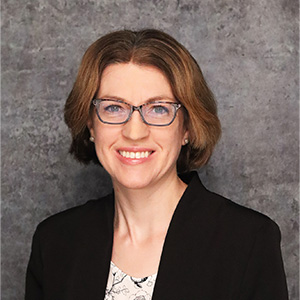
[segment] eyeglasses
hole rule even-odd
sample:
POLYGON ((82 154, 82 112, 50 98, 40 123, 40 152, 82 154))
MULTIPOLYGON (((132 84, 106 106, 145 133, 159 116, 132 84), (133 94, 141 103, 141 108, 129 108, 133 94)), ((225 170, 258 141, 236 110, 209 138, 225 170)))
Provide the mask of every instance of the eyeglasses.
POLYGON ((177 111, 183 106, 179 103, 164 101, 158 101, 145 103, 139 106, 134 106, 127 103, 121 100, 99 99, 95 99, 91 102, 95 105, 97 115, 100 121, 106 124, 112 124, 114 125, 123 124, 129 121, 134 111, 138 111, 140 114, 143 122, 149 125, 156 126, 168 126, 174 121, 177 111))

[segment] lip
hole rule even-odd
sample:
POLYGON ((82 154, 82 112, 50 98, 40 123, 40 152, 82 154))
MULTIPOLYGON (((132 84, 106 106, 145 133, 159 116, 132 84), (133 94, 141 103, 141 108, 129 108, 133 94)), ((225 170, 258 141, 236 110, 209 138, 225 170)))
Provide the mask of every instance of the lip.
POLYGON ((123 148, 119 148, 116 150, 116 154, 118 158, 122 163, 130 165, 136 165, 141 164, 147 162, 152 159, 153 155, 156 152, 152 149, 143 147, 121 147, 123 148), (135 158, 125 157, 121 155, 119 151, 134 152, 150 152, 149 156, 147 157, 135 158))

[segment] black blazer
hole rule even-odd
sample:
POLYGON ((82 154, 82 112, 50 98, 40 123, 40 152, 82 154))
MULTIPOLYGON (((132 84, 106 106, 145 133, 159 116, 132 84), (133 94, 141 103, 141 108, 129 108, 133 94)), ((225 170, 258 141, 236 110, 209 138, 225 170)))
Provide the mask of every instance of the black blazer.
MULTIPOLYGON (((280 248, 280 232, 278 226, 269 218, 257 212, 234 203, 205 189, 194 171, 182 180, 190 182, 175 211, 166 236, 152 299, 159 300, 282 300, 288 299, 286 283, 280 248)), ((25 300, 72 300, 103 299, 109 271, 113 240, 114 195, 109 195, 101 199, 90 201, 81 206, 73 208, 48 218, 39 225, 34 235, 31 255, 27 271, 25 300)))

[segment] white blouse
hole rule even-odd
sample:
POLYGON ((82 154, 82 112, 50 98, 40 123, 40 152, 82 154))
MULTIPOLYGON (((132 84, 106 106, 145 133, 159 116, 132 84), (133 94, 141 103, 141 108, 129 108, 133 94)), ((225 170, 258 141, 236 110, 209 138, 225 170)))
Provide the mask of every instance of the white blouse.
POLYGON ((122 271, 112 262, 111 262, 109 275, 104 300, 151 300, 157 274, 142 278, 136 278, 128 275, 122 271))

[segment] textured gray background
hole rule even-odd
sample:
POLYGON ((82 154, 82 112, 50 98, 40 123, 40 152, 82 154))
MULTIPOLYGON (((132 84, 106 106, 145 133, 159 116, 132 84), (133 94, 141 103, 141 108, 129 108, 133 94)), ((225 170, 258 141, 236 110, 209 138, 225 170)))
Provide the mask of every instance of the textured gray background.
POLYGON ((81 57, 89 44, 105 33, 118 29, 152 27, 161 29, 171 34, 186 46, 198 61, 218 101, 220 118, 223 126, 223 136, 208 166, 199 171, 207 187, 240 203, 269 215, 280 225, 282 232, 282 247, 291 300, 298 300, 298 175, 298 117, 298 4, 296 0, 206 0, 202 1, 192 0, 163 1, 157 0, 111 1, 65 0, 2 0, 2 263, 2 299, 22 299, 24 291, 24 276, 30 250, 31 238, 37 224, 49 215, 107 193, 110 189, 110 180, 103 170, 95 166, 84 167, 75 162, 67 153, 71 138, 63 121, 63 106, 74 80, 81 57))

